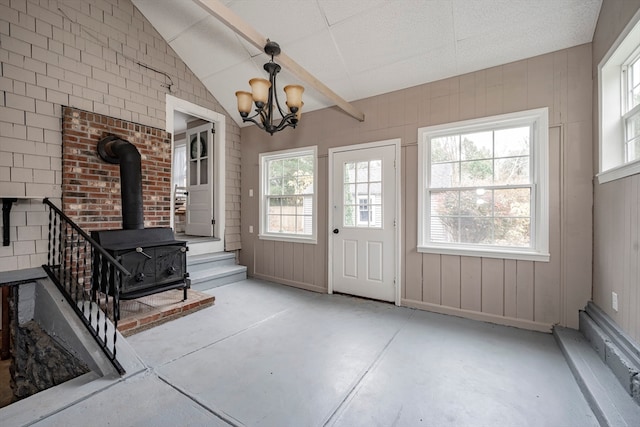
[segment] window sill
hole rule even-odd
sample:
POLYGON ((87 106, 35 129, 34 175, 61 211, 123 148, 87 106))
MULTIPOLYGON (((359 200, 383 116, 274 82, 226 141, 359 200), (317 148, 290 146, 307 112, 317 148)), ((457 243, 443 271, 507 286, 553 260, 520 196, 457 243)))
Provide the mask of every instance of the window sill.
POLYGON ((527 261, 549 262, 550 254, 538 252, 522 250, 502 250, 485 248, 479 249, 463 247, 424 246, 418 246, 416 250, 420 253, 429 253, 445 255, 452 255, 503 259, 507 259, 527 261))
POLYGON ((265 240, 287 242, 298 243, 313 244, 317 244, 317 239, 314 237, 297 237, 289 235, 279 236, 281 235, 265 234, 259 234, 258 237, 261 240, 265 240))
POLYGON ((620 179, 633 175, 640 174, 640 159, 632 162, 626 163, 603 172, 597 174, 598 183, 601 184, 620 179))

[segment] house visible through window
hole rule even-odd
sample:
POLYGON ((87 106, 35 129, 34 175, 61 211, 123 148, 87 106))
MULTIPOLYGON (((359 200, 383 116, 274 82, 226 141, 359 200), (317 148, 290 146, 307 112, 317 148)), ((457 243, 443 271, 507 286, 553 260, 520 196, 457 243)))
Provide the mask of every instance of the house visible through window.
POLYGON ((260 215, 261 219, 260 228, 260 238, 282 240, 308 240, 316 242, 316 220, 315 216, 316 208, 316 165, 317 151, 316 147, 305 149, 299 149, 260 154, 260 215))
POLYGON ((548 128, 547 108, 419 129, 420 170, 419 219, 419 251, 524 259, 548 260, 547 158, 548 128))
POLYGON ((344 220, 343 227, 378 228, 382 228, 382 160, 376 158, 375 160, 351 162, 345 162, 344 167, 344 220))

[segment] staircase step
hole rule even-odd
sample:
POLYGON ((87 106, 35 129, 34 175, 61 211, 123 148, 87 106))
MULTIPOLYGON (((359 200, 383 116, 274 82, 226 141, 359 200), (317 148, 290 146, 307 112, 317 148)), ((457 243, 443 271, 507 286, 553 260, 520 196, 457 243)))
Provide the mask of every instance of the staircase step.
POLYGON ((605 365, 582 333, 576 330, 556 326, 553 330, 553 334, 567 361, 588 403, 602 426, 636 426, 640 416, 640 408, 620 385, 619 381, 609 368, 605 365))
POLYGON ((221 250, 221 245, 219 239, 215 240, 210 239, 203 241, 190 241, 186 244, 189 248, 188 256, 189 255, 193 256, 213 253, 221 250))
POLYGON ((246 277, 247 266, 237 265, 233 265, 231 266, 224 266, 203 270, 196 271, 190 274, 191 288, 201 291, 247 279, 246 277))
POLYGON ((211 269, 219 267, 232 266, 236 265, 235 253, 219 252, 217 253, 211 253, 189 256, 187 258, 187 271, 194 273, 198 271, 211 269))

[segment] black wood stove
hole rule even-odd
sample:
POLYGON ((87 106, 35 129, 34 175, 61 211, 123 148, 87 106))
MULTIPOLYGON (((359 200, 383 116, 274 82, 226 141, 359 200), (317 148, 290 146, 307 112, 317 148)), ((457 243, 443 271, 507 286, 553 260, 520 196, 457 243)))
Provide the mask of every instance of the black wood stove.
MULTIPOLYGON (((173 232, 170 228, 148 228, 140 230, 120 230, 92 231, 91 236, 131 273, 131 278, 122 282, 119 295, 121 299, 131 299, 176 288, 183 288, 185 300, 187 296, 186 245, 185 241, 175 240, 173 232)), ((113 285, 114 277, 107 277, 106 270, 94 263, 94 274, 103 274, 103 280, 93 282, 113 285)), ((104 293, 108 289, 99 289, 104 293)))
MULTIPOLYGON (((119 295, 120 299, 131 299, 182 287, 185 301, 189 284, 186 266, 186 253, 188 249, 185 241, 176 240, 172 228, 144 228, 142 197, 141 159, 138 151, 133 144, 114 136, 109 136, 98 142, 98 153, 103 160, 120 165, 123 229, 115 230, 102 230, 92 231, 91 237, 105 249, 131 273, 131 277, 120 283, 119 295)), ((93 261, 94 283, 102 283, 101 292, 113 294, 115 279, 112 271, 108 271, 105 265, 100 265, 102 261, 96 256, 93 261), (102 280, 96 280, 100 274, 102 280)))

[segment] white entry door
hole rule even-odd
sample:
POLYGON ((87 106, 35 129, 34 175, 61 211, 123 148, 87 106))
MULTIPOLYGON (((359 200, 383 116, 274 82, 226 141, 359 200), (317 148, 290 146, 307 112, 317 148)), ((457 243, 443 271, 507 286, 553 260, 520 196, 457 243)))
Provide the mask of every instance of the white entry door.
POLYGON ((331 179, 332 193, 330 222, 331 226, 332 251, 331 268, 332 290, 338 292, 393 302, 396 298, 395 280, 396 276, 396 179, 395 163, 397 145, 379 146, 341 151, 331 151, 332 173, 331 179))
POLYGON ((213 156, 213 124, 209 123, 187 130, 187 198, 185 231, 186 235, 203 236, 213 236, 214 225, 213 210, 213 181, 212 183, 214 161, 213 156))

